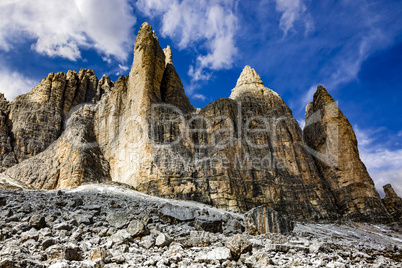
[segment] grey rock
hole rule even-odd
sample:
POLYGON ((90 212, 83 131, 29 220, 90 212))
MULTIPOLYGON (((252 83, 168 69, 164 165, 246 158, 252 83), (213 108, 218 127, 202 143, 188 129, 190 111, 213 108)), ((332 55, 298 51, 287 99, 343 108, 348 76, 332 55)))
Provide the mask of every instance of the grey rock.
POLYGON ((62 230, 69 231, 73 229, 73 228, 74 227, 69 224, 65 222, 61 222, 63 223, 56 224, 53 226, 53 230, 59 231, 62 230))
POLYGON ((92 223, 93 217, 92 215, 84 214, 79 214, 74 217, 75 221, 76 220, 79 225, 82 224, 88 225, 92 223))
POLYGON ((78 246, 72 245, 68 245, 64 250, 64 259, 70 261, 81 261, 82 257, 82 251, 78 246))
POLYGON ((160 233, 157 237, 155 241, 155 246, 162 247, 168 246, 170 245, 171 241, 170 237, 163 233, 160 233))
POLYGON ((147 235, 149 236, 145 236, 140 240, 142 241, 138 244, 142 247, 146 249, 149 249, 154 246, 155 242, 155 240, 152 235, 147 235))
POLYGON ((29 223, 37 229, 41 229, 45 227, 46 227, 46 221, 45 217, 37 213, 36 213, 32 215, 29 221, 29 223))
POLYGON ((213 249, 207 253, 202 253, 197 256, 197 258, 198 262, 202 262, 207 261, 207 262, 216 261, 224 261, 229 260, 232 258, 230 249, 229 249, 225 247, 219 247, 214 249, 213 249))
POLYGON ((300 252, 309 253, 310 251, 309 247, 299 246, 294 245, 276 244, 273 244, 269 245, 268 249, 273 251, 286 253, 290 251, 291 250, 295 250, 293 251, 300 252))
POLYGON ((119 230, 114 234, 111 237, 111 242, 112 240, 114 244, 121 244, 130 241, 132 238, 131 234, 124 229, 123 230, 119 230))
POLYGON ((51 246, 48 248, 46 250, 47 259, 52 260, 58 260, 63 258, 64 250, 64 248, 60 245, 56 245, 58 244, 51 246))
POLYGON ((0 213, 0 217, 10 217, 14 215, 13 211, 11 209, 7 209, 5 210, 0 213))
POLYGON ((32 212, 32 209, 30 205, 23 205, 20 210, 20 212, 28 213, 32 212))
POLYGON ((112 226, 118 229, 124 228, 128 223, 129 221, 129 216, 125 213, 111 213, 109 214, 108 214, 106 219, 109 223, 112 226))
POLYGON ((244 236, 240 234, 234 236, 224 245, 228 248, 229 248, 232 255, 235 260, 238 260, 242 254, 253 251, 252 250, 252 245, 250 241, 244 236))
POLYGON ((211 217, 204 217, 200 216, 195 219, 194 226, 196 230, 201 230, 214 233, 222 233, 223 231, 223 229, 222 224, 223 224, 222 220, 210 218, 211 217))
POLYGON ((228 221, 224 230, 225 235, 227 233, 232 234, 243 233, 245 230, 245 228, 238 220, 232 219, 228 221))
POLYGON ((195 208, 187 207, 177 206, 167 203, 160 208, 160 216, 163 220, 168 221, 174 223, 189 221, 194 220, 195 218, 198 214, 197 210, 195 208))
POLYGON ((31 229, 30 231, 25 232, 21 234, 21 242, 24 242, 28 240, 32 240, 30 239, 37 241, 39 238, 39 234, 35 229, 31 229))
POLYGON ((78 229, 79 230, 74 231, 71 236, 71 239, 76 241, 80 241, 82 237, 83 233, 82 230, 78 229))
POLYGON ((136 220, 132 220, 134 221, 131 221, 127 228, 127 230, 133 237, 137 237, 147 235, 149 234, 149 230, 148 229, 143 222, 136 220))
POLYGON ((49 238, 45 240, 42 243, 42 249, 45 250, 51 246, 55 245, 57 242, 56 240, 52 238, 49 238))

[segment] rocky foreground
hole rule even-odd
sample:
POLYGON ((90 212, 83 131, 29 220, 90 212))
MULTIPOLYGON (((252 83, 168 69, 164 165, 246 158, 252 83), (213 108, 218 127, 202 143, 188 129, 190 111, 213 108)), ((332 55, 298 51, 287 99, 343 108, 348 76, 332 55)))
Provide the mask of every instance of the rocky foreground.
POLYGON ((341 222, 337 224, 297 223, 294 231, 286 235, 278 234, 251 235, 245 230, 246 224, 244 214, 228 212, 195 202, 164 199, 146 195, 117 184, 98 184, 82 186, 72 189, 54 191, 0 190, 0 267, 402 267, 402 234, 399 226, 341 222))

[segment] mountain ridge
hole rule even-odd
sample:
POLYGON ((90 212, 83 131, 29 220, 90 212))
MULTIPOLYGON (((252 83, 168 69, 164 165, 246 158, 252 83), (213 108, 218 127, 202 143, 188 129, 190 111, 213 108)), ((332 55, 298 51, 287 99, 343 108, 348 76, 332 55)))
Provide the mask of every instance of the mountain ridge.
POLYGON ((202 109, 194 109, 185 93, 181 81, 174 67, 170 47, 163 50, 150 24, 144 23, 140 29, 135 43, 133 64, 129 76, 122 76, 114 83, 105 75, 99 80, 91 70, 71 71, 64 73, 51 74, 29 93, 18 97, 11 103, 0 97, 0 168, 4 176, 26 183, 38 189, 59 189, 94 182, 115 181, 131 185, 141 192, 163 197, 198 201, 220 208, 244 212, 262 205, 267 205, 282 214, 301 220, 334 220, 340 218, 348 218, 360 221, 401 222, 400 213, 395 213, 397 196, 384 205, 375 188, 373 182, 359 157, 356 138, 351 125, 324 87, 318 86, 312 102, 306 107, 306 125, 302 131, 291 110, 277 93, 266 87, 256 71, 249 66, 245 67, 229 97, 216 100, 202 109), (73 118, 74 124, 63 124, 68 117, 73 118))

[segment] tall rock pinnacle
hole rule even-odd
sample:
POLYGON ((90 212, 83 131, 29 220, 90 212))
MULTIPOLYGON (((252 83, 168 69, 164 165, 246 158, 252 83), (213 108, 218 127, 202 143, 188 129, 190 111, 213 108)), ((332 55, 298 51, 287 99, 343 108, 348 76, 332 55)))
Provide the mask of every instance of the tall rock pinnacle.
POLYGON ((360 220, 368 220, 374 215, 380 220, 389 217, 375 188, 372 180, 359 156, 356 137, 351 125, 334 100, 323 86, 318 86, 313 102, 308 105, 306 109, 306 125, 303 131, 304 141, 315 158, 319 170, 334 196, 338 208, 343 215, 360 220))
POLYGON ((133 65, 129 75, 128 88, 129 99, 133 101, 133 112, 138 111, 145 113, 150 110, 150 105, 161 100, 160 88, 165 68, 165 55, 159 44, 158 38, 152 28, 148 23, 144 22, 141 27, 138 33, 135 44, 133 65))

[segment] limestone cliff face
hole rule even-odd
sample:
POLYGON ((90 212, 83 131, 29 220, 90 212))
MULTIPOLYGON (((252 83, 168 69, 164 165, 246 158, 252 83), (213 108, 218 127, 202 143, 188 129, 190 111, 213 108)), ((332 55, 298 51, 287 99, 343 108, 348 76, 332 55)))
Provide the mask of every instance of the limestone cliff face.
MULTIPOLYGON (((264 87, 260 78, 257 82, 245 84, 238 83, 230 99, 220 99, 208 105, 196 113, 183 115, 161 107, 156 115, 157 120, 151 126, 153 131, 151 139, 154 146, 151 173, 146 181, 136 186, 139 190, 152 194, 165 197, 196 200, 222 208, 239 211, 245 211, 263 204, 268 204, 277 211, 299 218, 331 218, 337 216, 332 196, 328 195, 312 158, 303 148, 300 129, 290 110, 277 93, 264 87), (260 91, 254 91, 258 87, 260 91)), ((246 67, 239 79, 240 83, 246 76, 258 76, 252 68, 246 67)))
POLYGON ((91 102, 97 94, 98 80, 93 71, 83 69, 78 73, 71 71, 64 73, 51 73, 37 86, 30 92, 24 95, 19 96, 13 101, 9 103, 5 101, 4 97, 1 98, 0 113, 0 148, 2 152, 0 169, 3 171, 7 168, 12 166, 38 154, 43 151, 53 142, 58 139, 63 130, 65 119, 72 107, 85 102, 91 102))
MULTIPOLYGON (((71 187, 85 183, 112 180, 128 184, 143 192, 158 196, 199 201, 221 208, 244 212, 259 206, 268 207, 285 216, 297 219, 332 219, 345 216, 360 220, 391 220, 358 154, 356 138, 349 123, 324 88, 319 88, 307 110, 305 130, 301 130, 290 109, 278 94, 265 86, 257 72, 248 65, 244 68, 229 98, 222 98, 201 109, 194 109, 184 91, 183 86, 174 66, 170 46, 163 50, 154 31, 145 22, 140 28, 135 44, 133 65, 129 75, 120 77, 114 84, 106 75, 98 80, 92 70, 51 74, 29 93, 9 102, 0 95, 0 167, 3 175, 28 184, 38 189, 51 189, 71 187)), ((392 202, 384 201, 388 209, 392 202)))
POLYGON ((351 125, 331 96, 328 93, 324 87, 318 86, 314 99, 306 108, 306 125, 303 132, 304 140, 314 156, 321 175, 328 186, 335 199, 338 211, 345 216, 365 220, 373 219, 373 217, 380 219, 387 219, 389 216, 386 211, 363 162, 360 159, 357 144, 357 140, 351 125))
POLYGON ((76 109, 71 115, 67 121, 66 128, 60 138, 49 146, 45 151, 14 166, 6 170, 5 175, 10 177, 14 180, 23 182, 32 186, 36 189, 58 189, 78 186, 87 183, 91 183, 102 182, 111 180, 109 172, 110 168, 108 163, 104 158, 98 146, 94 132, 94 123, 93 123, 96 106, 92 104, 87 104, 76 109))
POLYGON ((165 197, 195 200, 223 208, 239 211, 246 211, 256 206, 266 204, 283 213, 290 214, 298 218, 332 218, 337 216, 332 196, 328 195, 312 158, 303 148, 300 129, 290 110, 277 93, 265 87, 255 70, 246 66, 230 99, 221 99, 196 112, 185 95, 181 82, 173 66, 170 48, 165 49, 165 55, 159 45, 157 37, 148 24, 143 24, 136 40, 133 66, 128 77, 121 77, 116 83, 113 91, 101 99, 96 117, 96 133, 98 142, 103 153, 110 164, 112 179, 129 184, 144 192, 165 197), (243 134, 246 125, 253 130, 243 134))
POLYGON ((9 106, 9 102, 5 99, 4 94, 0 94, 0 172, 4 171, 8 167, 10 167, 17 163, 13 148, 12 139, 11 140, 10 130, 11 124, 8 115, 10 110, 9 106))

